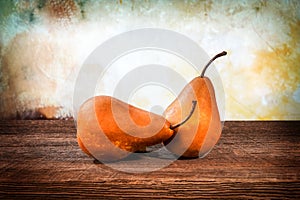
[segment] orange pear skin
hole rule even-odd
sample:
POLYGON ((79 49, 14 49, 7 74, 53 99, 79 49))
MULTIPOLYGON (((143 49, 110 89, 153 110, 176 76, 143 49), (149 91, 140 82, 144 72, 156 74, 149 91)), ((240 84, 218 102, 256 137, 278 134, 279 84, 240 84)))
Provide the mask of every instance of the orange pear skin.
POLYGON ((212 61, 221 56, 226 55, 226 52, 222 52, 214 57, 206 66, 200 76, 195 78, 187 85, 184 88, 178 96, 167 108, 164 113, 164 115, 168 121, 172 124, 182 121, 182 117, 188 113, 190 109, 190 101, 195 100, 198 102, 194 112, 186 123, 175 129, 175 135, 164 142, 168 150, 180 156, 188 158, 203 157, 208 154, 218 141, 220 137, 222 129, 222 125, 221 123, 214 90, 213 85, 209 78, 203 77, 205 71, 212 61))
POLYGON ((162 116, 140 109, 112 97, 106 96, 96 96, 86 101, 79 109, 77 121, 77 134, 78 144, 85 153, 100 161, 113 161, 121 159, 130 154, 130 152, 145 151, 146 147, 161 143, 171 137, 175 132, 170 128, 171 124, 162 116))

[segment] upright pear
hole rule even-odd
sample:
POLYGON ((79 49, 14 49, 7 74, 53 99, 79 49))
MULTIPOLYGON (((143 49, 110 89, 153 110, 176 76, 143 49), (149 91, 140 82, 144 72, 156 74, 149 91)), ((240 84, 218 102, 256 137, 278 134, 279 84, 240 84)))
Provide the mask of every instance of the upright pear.
POLYGON ((175 132, 173 136, 164 142, 168 150, 180 156, 189 158, 198 157, 203 157, 212 149, 219 139, 221 134, 222 128, 213 85, 209 78, 204 77, 205 72, 209 65, 217 58, 227 54, 225 51, 212 58, 204 68, 200 76, 195 78, 185 86, 178 96, 167 108, 164 113, 165 118, 172 124, 179 123, 182 119, 190 110, 190 102, 195 99, 198 103, 193 114, 186 123, 175 129, 175 132))
POLYGON ((130 152, 145 151, 147 147, 161 143, 171 137, 174 133, 172 126, 164 117, 138 108, 121 101, 115 98, 107 96, 96 96, 86 101, 79 109, 77 121, 77 134, 78 144, 85 153, 100 161, 113 161, 121 159, 127 156, 130 152))

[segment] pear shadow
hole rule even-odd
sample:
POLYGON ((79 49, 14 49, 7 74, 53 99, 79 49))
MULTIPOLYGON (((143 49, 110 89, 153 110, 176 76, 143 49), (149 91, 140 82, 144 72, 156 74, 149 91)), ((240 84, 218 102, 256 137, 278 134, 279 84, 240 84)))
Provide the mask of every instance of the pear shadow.
POLYGON ((199 159, 199 157, 187 157, 181 156, 177 159, 180 160, 192 160, 199 159))
POLYGON ((96 159, 94 159, 93 162, 93 164, 99 165, 100 164, 104 164, 102 162, 96 159))
POLYGON ((159 144, 155 145, 152 146, 148 147, 147 148, 147 153, 142 155, 145 155, 143 156, 154 158, 166 160, 176 160, 177 158, 177 156, 171 152, 167 150, 163 144, 159 144))
POLYGON ((93 163, 97 165, 100 164, 114 164, 124 161, 136 161, 141 159, 141 155, 140 155, 137 153, 133 153, 124 158, 118 160, 112 161, 107 161, 103 162, 95 158, 94 157, 93 163))
POLYGON ((157 144, 146 148, 146 151, 141 151, 132 153, 126 157, 118 160, 112 161, 105 161, 105 162, 98 160, 94 158, 93 163, 97 165, 102 165, 109 164, 118 165, 118 164, 122 165, 122 163, 127 162, 132 162, 141 161, 150 158, 161 160, 169 161, 174 160, 192 160, 199 159, 199 157, 189 157, 179 156, 171 152, 162 144, 157 144))

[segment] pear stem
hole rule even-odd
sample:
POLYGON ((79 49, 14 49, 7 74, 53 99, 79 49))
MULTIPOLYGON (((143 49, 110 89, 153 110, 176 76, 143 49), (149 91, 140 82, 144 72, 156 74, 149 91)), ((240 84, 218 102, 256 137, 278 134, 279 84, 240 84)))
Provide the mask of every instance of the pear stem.
POLYGON ((225 51, 222 52, 216 55, 207 63, 202 72, 200 76, 202 79, 204 76, 204 72, 205 74, 206 70, 213 61, 220 57, 227 55, 227 52, 225 51))
POLYGON ((188 121, 194 112, 197 102, 198 101, 193 100, 192 103, 192 108, 188 116, 181 122, 177 124, 169 126, 171 127, 169 128, 173 130, 175 129, 182 125, 187 121, 188 121))

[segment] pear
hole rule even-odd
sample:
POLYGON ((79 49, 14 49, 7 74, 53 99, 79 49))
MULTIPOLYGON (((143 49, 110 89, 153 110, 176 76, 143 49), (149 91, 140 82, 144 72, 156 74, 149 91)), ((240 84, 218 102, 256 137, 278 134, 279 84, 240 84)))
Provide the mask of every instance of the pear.
MULTIPOLYGON (((81 106, 78 113, 77 122, 77 136, 78 144, 85 153, 100 161, 114 161, 119 160, 127 156, 132 152, 144 152, 147 147, 161 143, 171 137, 174 133, 174 128, 176 128, 188 120, 192 113, 182 122, 173 126, 162 116, 138 108, 121 101, 115 98, 107 96, 97 96, 89 99, 84 103, 81 106)), ((195 101, 192 105, 196 105, 195 101)))
POLYGON ((189 110, 189 104, 192 100, 196 100, 198 103, 192 116, 187 122, 178 128, 176 128, 173 136, 164 142, 168 150, 180 156, 188 158, 203 157, 208 154, 220 138, 222 128, 213 85, 209 78, 203 76, 209 65, 216 59, 227 54, 225 50, 212 58, 204 68, 200 76, 195 78, 187 84, 177 97, 167 108, 164 113, 165 118, 172 124, 179 123, 189 110))

